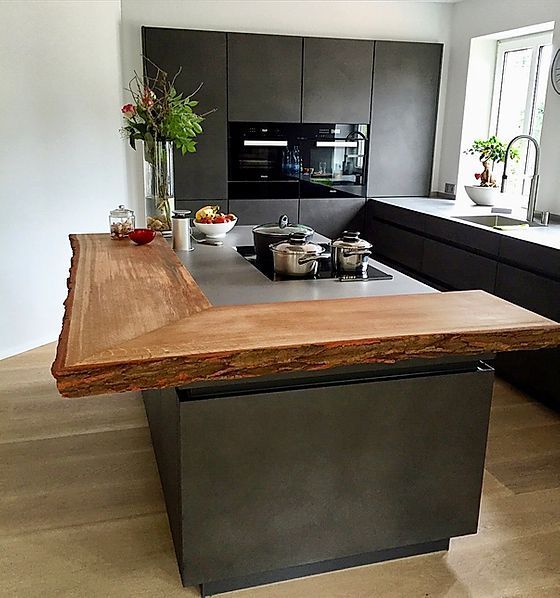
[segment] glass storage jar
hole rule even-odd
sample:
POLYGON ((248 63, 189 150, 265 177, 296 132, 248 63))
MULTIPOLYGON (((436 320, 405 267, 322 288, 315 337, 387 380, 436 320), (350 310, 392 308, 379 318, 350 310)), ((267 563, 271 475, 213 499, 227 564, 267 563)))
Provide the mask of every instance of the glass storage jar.
POLYGON ((109 216, 111 238, 116 240, 128 238, 129 233, 133 231, 135 227, 135 216, 133 210, 128 209, 121 205, 116 209, 110 211, 110 218, 109 216))

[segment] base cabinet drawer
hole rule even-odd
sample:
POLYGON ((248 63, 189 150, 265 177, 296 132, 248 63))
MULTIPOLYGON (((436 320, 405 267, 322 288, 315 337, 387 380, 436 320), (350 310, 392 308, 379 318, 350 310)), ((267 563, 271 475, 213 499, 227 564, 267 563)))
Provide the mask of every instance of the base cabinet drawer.
POLYGON ((441 218, 430 216, 426 216, 425 223, 425 231, 426 235, 458 246, 462 246, 465 250, 475 253, 488 255, 490 257, 497 259, 499 252, 501 237, 494 231, 483 230, 463 223, 441 218))
POLYGON ((556 321, 560 321, 560 282, 546 278, 506 264, 498 264, 495 294, 500 297, 556 321))
POLYGON ((368 240, 373 244, 374 255, 387 259, 402 265, 414 271, 421 272, 424 243, 424 238, 420 236, 380 221, 374 220, 368 240))
POLYGON ((552 278, 560 279, 560 250, 519 239, 506 237, 501 238, 500 253, 500 257, 501 261, 508 262, 552 278))
POLYGON ((374 201, 370 200, 368 203, 368 214, 376 219, 383 220, 390 223, 394 223, 399 226, 411 229, 418 232, 423 233, 426 226, 426 215, 415 211, 406 209, 379 201, 374 201))
POLYGON ((459 290, 480 289, 493 293, 495 285, 497 262, 493 260, 426 238, 424 245, 424 254, 421 272, 428 277, 442 283, 451 288, 459 290))

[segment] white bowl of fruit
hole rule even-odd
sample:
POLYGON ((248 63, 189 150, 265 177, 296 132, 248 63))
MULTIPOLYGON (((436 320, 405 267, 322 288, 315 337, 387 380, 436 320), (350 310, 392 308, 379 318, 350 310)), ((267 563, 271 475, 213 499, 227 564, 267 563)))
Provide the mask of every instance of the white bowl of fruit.
POLYGON ((208 239, 219 239, 224 238, 227 233, 234 227, 237 222, 237 217, 232 214, 225 214, 220 211, 220 206, 205 206, 196 212, 194 221, 194 226, 204 234, 208 239))

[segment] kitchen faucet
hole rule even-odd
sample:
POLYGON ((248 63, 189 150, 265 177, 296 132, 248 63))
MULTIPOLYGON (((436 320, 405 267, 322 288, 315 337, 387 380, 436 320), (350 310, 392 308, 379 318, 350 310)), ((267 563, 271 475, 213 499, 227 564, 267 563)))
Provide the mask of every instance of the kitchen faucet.
POLYGON ((533 174, 531 180, 527 213, 527 219, 529 222, 533 222, 535 214, 539 177, 540 149, 539 145, 536 139, 529 135, 522 134, 513 138, 509 143, 506 150, 504 162, 504 168, 501 186, 501 193, 505 192, 507 178, 507 169, 508 159, 511 147, 515 142, 521 139, 526 139, 532 142, 535 148, 535 158, 533 174))

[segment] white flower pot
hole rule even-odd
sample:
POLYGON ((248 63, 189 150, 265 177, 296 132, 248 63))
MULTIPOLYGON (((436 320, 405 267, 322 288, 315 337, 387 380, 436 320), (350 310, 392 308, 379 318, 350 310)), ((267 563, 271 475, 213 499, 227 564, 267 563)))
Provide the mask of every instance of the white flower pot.
POLYGON ((499 198, 500 190, 496 187, 486 187, 465 185, 465 190, 470 199, 477 205, 486 206, 493 206, 499 198))

